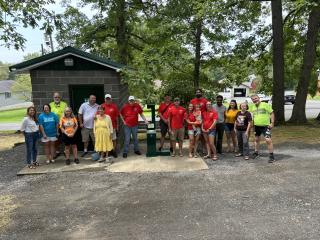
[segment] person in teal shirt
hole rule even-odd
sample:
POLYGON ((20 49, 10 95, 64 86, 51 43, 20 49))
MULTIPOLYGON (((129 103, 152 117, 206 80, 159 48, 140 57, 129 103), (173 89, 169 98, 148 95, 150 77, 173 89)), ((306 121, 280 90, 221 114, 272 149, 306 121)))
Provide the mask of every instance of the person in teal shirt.
POLYGON ((273 163, 275 160, 273 152, 273 145, 271 137, 271 130, 274 126, 274 122, 275 118, 274 113, 272 107, 268 103, 262 102, 260 100, 260 96, 256 95, 251 96, 251 97, 253 104, 250 106, 249 110, 252 114, 253 118, 255 135, 255 151, 253 155, 253 159, 259 157, 260 137, 262 133, 264 137, 268 147, 269 155, 269 163, 273 163))
POLYGON ((43 107, 43 113, 40 114, 38 119, 39 123, 39 128, 42 135, 41 142, 43 142, 45 146, 45 153, 47 157, 47 163, 54 163, 54 159, 53 159, 55 152, 55 143, 59 134, 58 130, 59 128, 59 121, 58 117, 55 113, 51 112, 51 108, 49 104, 45 104, 43 107))

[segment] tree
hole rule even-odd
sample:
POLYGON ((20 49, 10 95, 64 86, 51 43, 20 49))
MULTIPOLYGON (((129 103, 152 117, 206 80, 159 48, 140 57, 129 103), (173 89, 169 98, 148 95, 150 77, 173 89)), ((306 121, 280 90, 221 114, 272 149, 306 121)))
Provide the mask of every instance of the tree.
POLYGON ((284 99, 284 73, 285 69, 284 60, 284 44, 283 29, 282 6, 282 0, 275 0, 271 2, 272 14, 273 41, 273 92, 272 90, 273 95, 273 99, 272 104, 276 118, 275 119, 275 125, 281 124, 285 122, 284 99))
POLYGON ((4 63, 0 61, 0 81, 3 80, 7 80, 9 76, 9 68, 10 64, 6 63, 4 63))
POLYGON ((307 97, 309 84, 311 76, 311 72, 314 66, 316 58, 316 46, 319 33, 320 19, 320 4, 314 1, 308 4, 309 9, 310 9, 308 21, 308 28, 306 36, 306 41, 303 59, 298 86, 298 91, 296 96, 296 100, 290 120, 290 122, 296 123, 298 124, 302 123, 306 123, 307 121, 305 110, 305 105, 307 97))
POLYGON ((53 24, 57 24, 59 20, 58 16, 54 17, 54 12, 46 10, 46 6, 51 3, 54 3, 54 0, 40 0, 36 1, 0 1, 0 44, 5 46, 8 48, 13 47, 17 50, 23 48, 26 40, 18 30, 18 26, 26 27, 30 26, 34 28, 39 26, 41 19, 47 20, 42 23, 41 29, 45 30, 47 33, 51 33, 53 29, 53 24))

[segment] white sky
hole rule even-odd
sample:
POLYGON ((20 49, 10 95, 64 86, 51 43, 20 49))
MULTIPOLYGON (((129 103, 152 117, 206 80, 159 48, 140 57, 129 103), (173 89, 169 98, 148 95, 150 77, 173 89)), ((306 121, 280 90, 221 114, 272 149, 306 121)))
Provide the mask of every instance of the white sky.
MULTIPOLYGON (((14 63, 18 63, 23 61, 23 56, 29 53, 37 52, 41 52, 41 44, 44 44, 45 48, 44 39, 44 32, 38 28, 34 29, 30 27, 26 28, 20 27, 17 31, 23 35, 23 37, 28 41, 26 41, 24 50, 15 50, 13 47, 10 49, 0 45, 0 61, 13 64, 14 63)), ((50 11, 51 10, 55 11, 55 13, 63 13, 64 9, 60 4, 60 1, 56 1, 56 4, 51 5, 47 7, 50 11)), ((92 11, 89 6, 88 8, 83 8, 80 10, 89 17, 93 15, 92 11)), ((75 7, 77 6, 77 0, 71 0, 71 5, 75 7)), ((52 45, 57 46, 57 42, 52 45)), ((54 40, 54 33, 53 38, 54 40)))

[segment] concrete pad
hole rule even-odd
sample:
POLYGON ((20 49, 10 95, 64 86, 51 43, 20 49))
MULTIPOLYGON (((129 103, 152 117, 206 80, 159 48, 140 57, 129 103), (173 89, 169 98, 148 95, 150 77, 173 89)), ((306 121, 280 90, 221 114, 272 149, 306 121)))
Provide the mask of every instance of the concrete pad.
POLYGON ((117 161, 111 165, 107 166, 106 169, 111 172, 169 172, 190 171, 203 170, 208 169, 207 164, 200 158, 188 158, 187 156, 181 157, 177 156, 175 157, 167 156, 147 157, 143 155, 140 156, 137 155, 133 156, 129 156, 125 159, 121 158, 117 161))
POLYGON ((91 156, 89 153, 85 158, 79 158, 81 163, 77 164, 75 164, 72 159, 70 165, 66 165, 64 156, 59 156, 56 160, 55 158, 55 163, 46 164, 46 158, 43 154, 38 156, 38 161, 41 165, 35 169, 30 169, 26 166, 16 174, 19 175, 26 175, 43 174, 61 172, 77 171, 82 170, 97 169, 104 170, 106 166, 110 163, 101 163, 94 161, 92 161, 91 156))

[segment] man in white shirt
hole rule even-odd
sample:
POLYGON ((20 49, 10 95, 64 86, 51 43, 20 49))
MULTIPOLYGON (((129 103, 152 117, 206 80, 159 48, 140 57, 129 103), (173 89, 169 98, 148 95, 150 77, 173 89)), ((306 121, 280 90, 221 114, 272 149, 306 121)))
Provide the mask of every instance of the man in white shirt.
POLYGON ((94 141, 95 141, 93 129, 94 124, 94 120, 99 105, 97 104, 96 103, 96 96, 94 95, 90 95, 89 100, 88 102, 83 103, 80 107, 78 112, 79 114, 79 120, 81 129, 82 141, 84 144, 84 151, 81 157, 83 157, 87 154, 88 150, 88 146, 90 138, 90 136, 94 146, 94 141))

